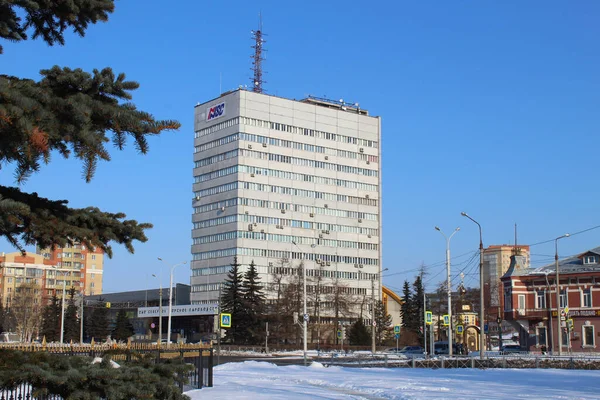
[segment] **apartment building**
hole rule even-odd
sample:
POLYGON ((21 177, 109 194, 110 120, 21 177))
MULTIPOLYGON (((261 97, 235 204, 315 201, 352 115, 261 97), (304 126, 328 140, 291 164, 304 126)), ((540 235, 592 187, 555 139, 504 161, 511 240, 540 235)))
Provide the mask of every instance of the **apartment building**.
MULTIPOLYGON (((321 293, 326 294, 341 286, 347 294, 356 296, 381 298, 381 176, 380 151, 381 129, 380 118, 371 116, 357 104, 311 97, 297 101, 239 89, 195 106, 194 170, 192 230, 191 297, 192 304, 213 303, 218 299, 219 289, 235 256, 243 269, 254 260, 262 280, 269 287, 275 276, 292 277, 301 261, 305 263, 309 280, 309 293, 316 291, 313 282, 315 277, 322 277, 321 293)), ((325 298, 320 305, 327 307, 325 298)))
POLYGON ((42 255, 45 260, 58 267, 68 275, 79 280, 78 291, 83 291, 85 295, 95 295, 102 294, 103 278, 104 252, 100 248, 89 249, 84 244, 76 243, 72 246, 62 247, 57 247, 53 250, 36 248, 37 254, 42 255))

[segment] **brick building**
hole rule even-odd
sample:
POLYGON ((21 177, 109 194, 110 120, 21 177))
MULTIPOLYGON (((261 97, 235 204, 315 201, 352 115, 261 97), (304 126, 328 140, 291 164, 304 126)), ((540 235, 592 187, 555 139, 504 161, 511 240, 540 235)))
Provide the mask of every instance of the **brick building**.
POLYGON ((562 321, 562 352, 595 352, 600 331, 600 246, 575 256, 559 261, 559 275, 560 305, 557 309, 556 298, 556 271, 554 263, 534 269, 526 267, 526 259, 522 256, 511 256, 511 267, 502 278, 503 286, 504 319, 512 324, 519 332, 521 346, 532 351, 541 351, 545 349, 557 351, 557 324, 562 321), (570 318, 573 322, 573 329, 567 334, 566 322, 570 318), (567 311, 563 322, 559 317, 562 310, 567 311))

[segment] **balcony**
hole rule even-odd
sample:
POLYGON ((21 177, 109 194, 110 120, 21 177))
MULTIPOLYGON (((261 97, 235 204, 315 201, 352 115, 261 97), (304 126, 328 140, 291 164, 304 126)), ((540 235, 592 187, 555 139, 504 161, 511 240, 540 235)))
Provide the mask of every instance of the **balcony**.
POLYGON ((548 309, 515 309, 517 310, 504 311, 504 320, 541 320, 549 317, 549 313, 548 309))

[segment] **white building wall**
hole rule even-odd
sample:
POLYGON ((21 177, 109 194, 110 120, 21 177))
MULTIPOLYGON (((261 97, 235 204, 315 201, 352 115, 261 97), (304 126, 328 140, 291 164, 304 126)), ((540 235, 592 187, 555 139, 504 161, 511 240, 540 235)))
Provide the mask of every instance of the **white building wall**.
POLYGON ((288 257, 293 266, 297 266, 301 258, 305 257, 309 276, 317 269, 328 270, 330 274, 347 273, 338 283, 351 288, 358 296, 370 295, 372 279, 376 279, 376 293, 380 293, 381 244, 380 118, 360 114, 356 111, 346 111, 241 90, 237 90, 195 107, 195 162, 236 150, 235 156, 210 163, 206 162, 192 171, 195 178, 192 222, 211 225, 193 228, 191 295, 192 304, 212 302, 218 298, 218 283, 224 281, 235 252, 244 269, 253 259, 264 283, 270 283, 272 267, 278 265, 283 257, 288 257), (225 102, 225 114, 206 122, 207 108, 225 102), (235 199, 271 202, 269 207, 260 207, 253 204, 232 203, 235 199), (236 165, 238 172, 217 177, 208 175, 236 165), (239 133, 235 140, 205 149, 206 145, 239 133), (216 186, 237 184, 237 188, 214 194, 216 186), (316 223, 333 225, 331 229, 307 225, 316 223), (343 140, 331 140, 332 135, 344 135, 343 140), (318 257, 325 262, 321 266, 315 261, 318 257), (219 250, 227 250, 225 254, 211 253, 219 250), (215 220, 229 217, 232 221, 215 220), (228 233, 227 237, 213 236, 228 233))

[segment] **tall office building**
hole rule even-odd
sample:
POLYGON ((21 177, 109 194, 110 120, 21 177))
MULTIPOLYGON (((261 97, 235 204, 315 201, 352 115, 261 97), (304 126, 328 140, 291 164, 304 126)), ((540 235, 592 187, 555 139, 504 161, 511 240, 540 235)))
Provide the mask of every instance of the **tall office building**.
POLYGON ((213 303, 218 299, 219 287, 226 277, 235 255, 243 271, 252 261, 256 264, 263 284, 270 286, 274 280, 293 276, 300 262, 304 261, 309 279, 308 292, 314 292, 314 277, 321 276, 321 293, 331 293, 334 287, 342 287, 347 294, 368 300, 372 295, 381 298, 381 209, 380 118, 371 116, 358 105, 310 97, 300 101, 291 100, 240 89, 225 93, 219 97, 195 107, 194 161, 191 300, 192 304, 213 303))

